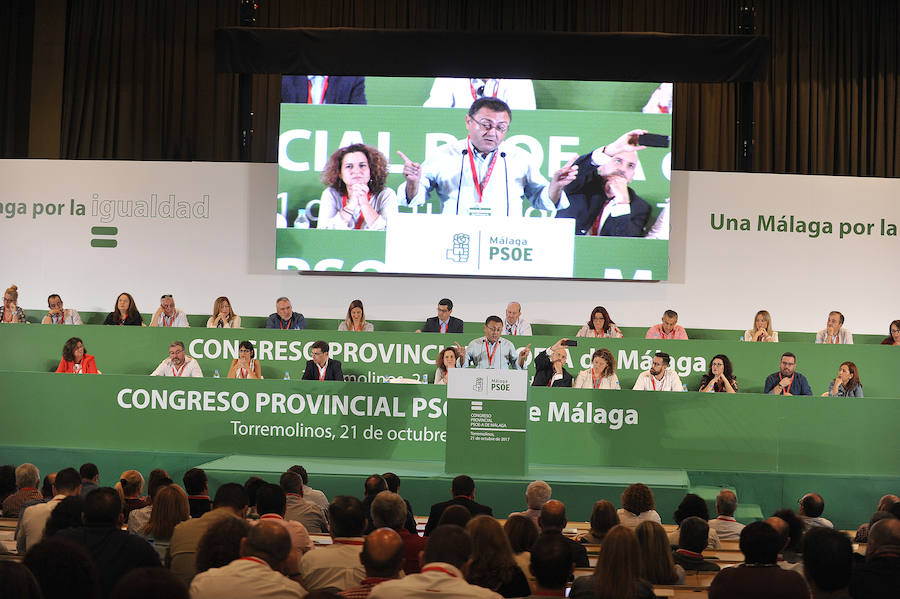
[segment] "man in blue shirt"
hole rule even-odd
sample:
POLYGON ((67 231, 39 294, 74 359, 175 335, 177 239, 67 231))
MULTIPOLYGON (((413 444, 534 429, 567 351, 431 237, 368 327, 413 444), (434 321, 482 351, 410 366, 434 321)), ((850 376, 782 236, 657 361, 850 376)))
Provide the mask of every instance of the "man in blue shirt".
POLYGON ((276 313, 271 314, 267 320, 265 329, 290 329, 301 330, 306 328, 305 318, 302 314, 293 311, 291 301, 286 297, 280 297, 276 302, 276 313))
POLYGON ((796 356, 790 352, 786 352, 781 356, 780 368, 779 372, 774 373, 768 376, 765 382, 764 393, 776 395, 812 395, 811 388, 805 376, 795 371, 796 363, 796 356))

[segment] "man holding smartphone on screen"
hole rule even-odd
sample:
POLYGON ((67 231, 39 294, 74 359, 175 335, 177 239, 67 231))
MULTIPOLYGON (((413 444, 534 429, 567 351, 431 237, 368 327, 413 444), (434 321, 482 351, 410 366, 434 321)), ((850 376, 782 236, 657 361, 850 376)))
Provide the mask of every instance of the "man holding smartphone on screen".
MULTIPOLYGON (((637 152, 648 147, 641 144, 641 137, 647 134, 646 130, 637 129, 627 132, 611 143, 601 147, 591 153, 580 156, 573 164, 578 167, 577 175, 574 180, 566 186, 565 191, 570 205, 557 211, 556 218, 575 218, 576 234, 581 235, 628 237, 642 237, 651 211, 650 205, 628 186, 633 180, 638 163, 637 152)), ((658 145, 662 140, 654 140, 658 145)))

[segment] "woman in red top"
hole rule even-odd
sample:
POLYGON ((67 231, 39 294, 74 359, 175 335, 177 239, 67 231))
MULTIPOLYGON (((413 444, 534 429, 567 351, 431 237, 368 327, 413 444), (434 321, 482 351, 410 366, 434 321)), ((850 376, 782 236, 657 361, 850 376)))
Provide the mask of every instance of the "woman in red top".
POLYGON ((87 354, 81 339, 74 337, 67 340, 62 349, 62 358, 55 372, 62 373, 91 374, 100 374, 97 368, 94 356, 87 354))

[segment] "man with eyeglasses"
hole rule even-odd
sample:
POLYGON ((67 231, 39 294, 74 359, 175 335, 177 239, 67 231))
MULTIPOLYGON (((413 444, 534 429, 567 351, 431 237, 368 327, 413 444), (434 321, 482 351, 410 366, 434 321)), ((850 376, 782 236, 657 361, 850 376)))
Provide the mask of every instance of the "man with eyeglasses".
POLYGON ((310 351, 312 359, 307 361, 306 368, 301 380, 338 381, 343 381, 344 379, 341 366, 341 362, 329 358, 329 346, 327 342, 322 339, 313 343, 310 351))
POLYGON ((766 378, 764 389, 764 393, 776 395, 783 395, 787 396, 796 395, 813 395, 806 377, 795 371, 796 363, 796 356, 790 352, 786 352, 781 356, 780 368, 779 372, 773 373, 766 378))
POLYGON ((176 308, 172 294, 166 294, 161 296, 160 305, 155 312, 149 325, 151 327, 189 327, 186 315, 184 311, 176 308))
POLYGON ((464 348, 460 344, 455 344, 460 356, 460 363, 465 366, 483 369, 509 370, 524 370, 524 362, 530 350, 531 344, 517 351, 513 343, 501 337, 503 329, 503 320, 498 316, 492 315, 486 319, 484 327, 485 336, 474 340, 464 348))
POLYGON ((563 188, 575 179, 577 172, 571 161, 553 173, 549 182, 540 172, 537 164, 529 153, 513 145, 503 144, 511 123, 511 112, 507 103, 492 97, 482 97, 472 103, 465 120, 467 138, 440 146, 420 164, 412 161, 402 152, 397 152, 404 161, 403 173, 406 180, 398 189, 398 197, 410 206, 424 205, 432 192, 440 199, 442 215, 524 217, 524 198, 536 209, 554 210, 568 207, 569 203, 563 188))
POLYGON ((576 234, 625 237, 642 237, 652 208, 629 185, 633 180, 638 163, 638 151, 646 148, 638 143, 639 136, 648 132, 645 130, 632 130, 622 135, 613 142, 597 149, 591 153, 580 156, 573 164, 578 167, 576 178, 564 188, 570 205, 557 211, 556 218, 575 218, 576 234))

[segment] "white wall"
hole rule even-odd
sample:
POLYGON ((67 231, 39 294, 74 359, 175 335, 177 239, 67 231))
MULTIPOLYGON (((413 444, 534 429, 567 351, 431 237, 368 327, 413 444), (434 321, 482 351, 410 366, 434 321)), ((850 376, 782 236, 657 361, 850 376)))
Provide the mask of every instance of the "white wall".
POLYGON ((535 322, 580 323, 595 304, 605 305, 619 325, 643 326, 658 322, 662 310, 673 307, 687 327, 748 328, 757 309, 769 309, 779 330, 818 330, 830 309, 843 310, 850 330, 861 333, 886 333, 889 320, 900 317, 894 298, 900 295, 900 281, 896 276, 897 237, 880 236, 880 219, 900 224, 900 180, 695 172, 674 172, 672 183, 672 229, 669 282, 607 282, 441 278, 299 274, 274 271, 274 215, 277 166, 272 164, 0 160, 2 208, 23 204, 27 214, 0 218, 0 286, 19 285, 21 305, 28 309, 44 308, 49 292, 60 292, 68 306, 87 311, 110 311, 119 291, 132 291, 142 312, 152 312, 161 293, 174 293, 178 306, 192 313, 209 313, 215 296, 228 294, 238 314, 266 315, 274 310, 273 299, 286 294, 307 317, 342 317, 350 300, 360 296, 371 319, 417 320, 434 314, 437 298, 450 296, 457 305, 455 314, 471 322, 502 311, 509 299, 522 301, 526 316, 535 322), (107 224, 94 214, 92 201, 150 201, 152 193, 161 201, 174 193, 176 201, 197 202, 209 195, 209 218, 115 217, 107 224), (756 231, 759 214, 833 222, 836 232, 813 239, 804 234, 756 231), (90 248, 91 226, 118 226, 117 248, 90 248), (750 219, 752 231, 713 231, 709 213, 750 219), (837 238, 839 221, 874 222, 873 236, 837 238), (34 204, 64 203, 64 214, 33 216, 34 204), (71 200, 86 206, 85 216, 69 215, 71 200))

